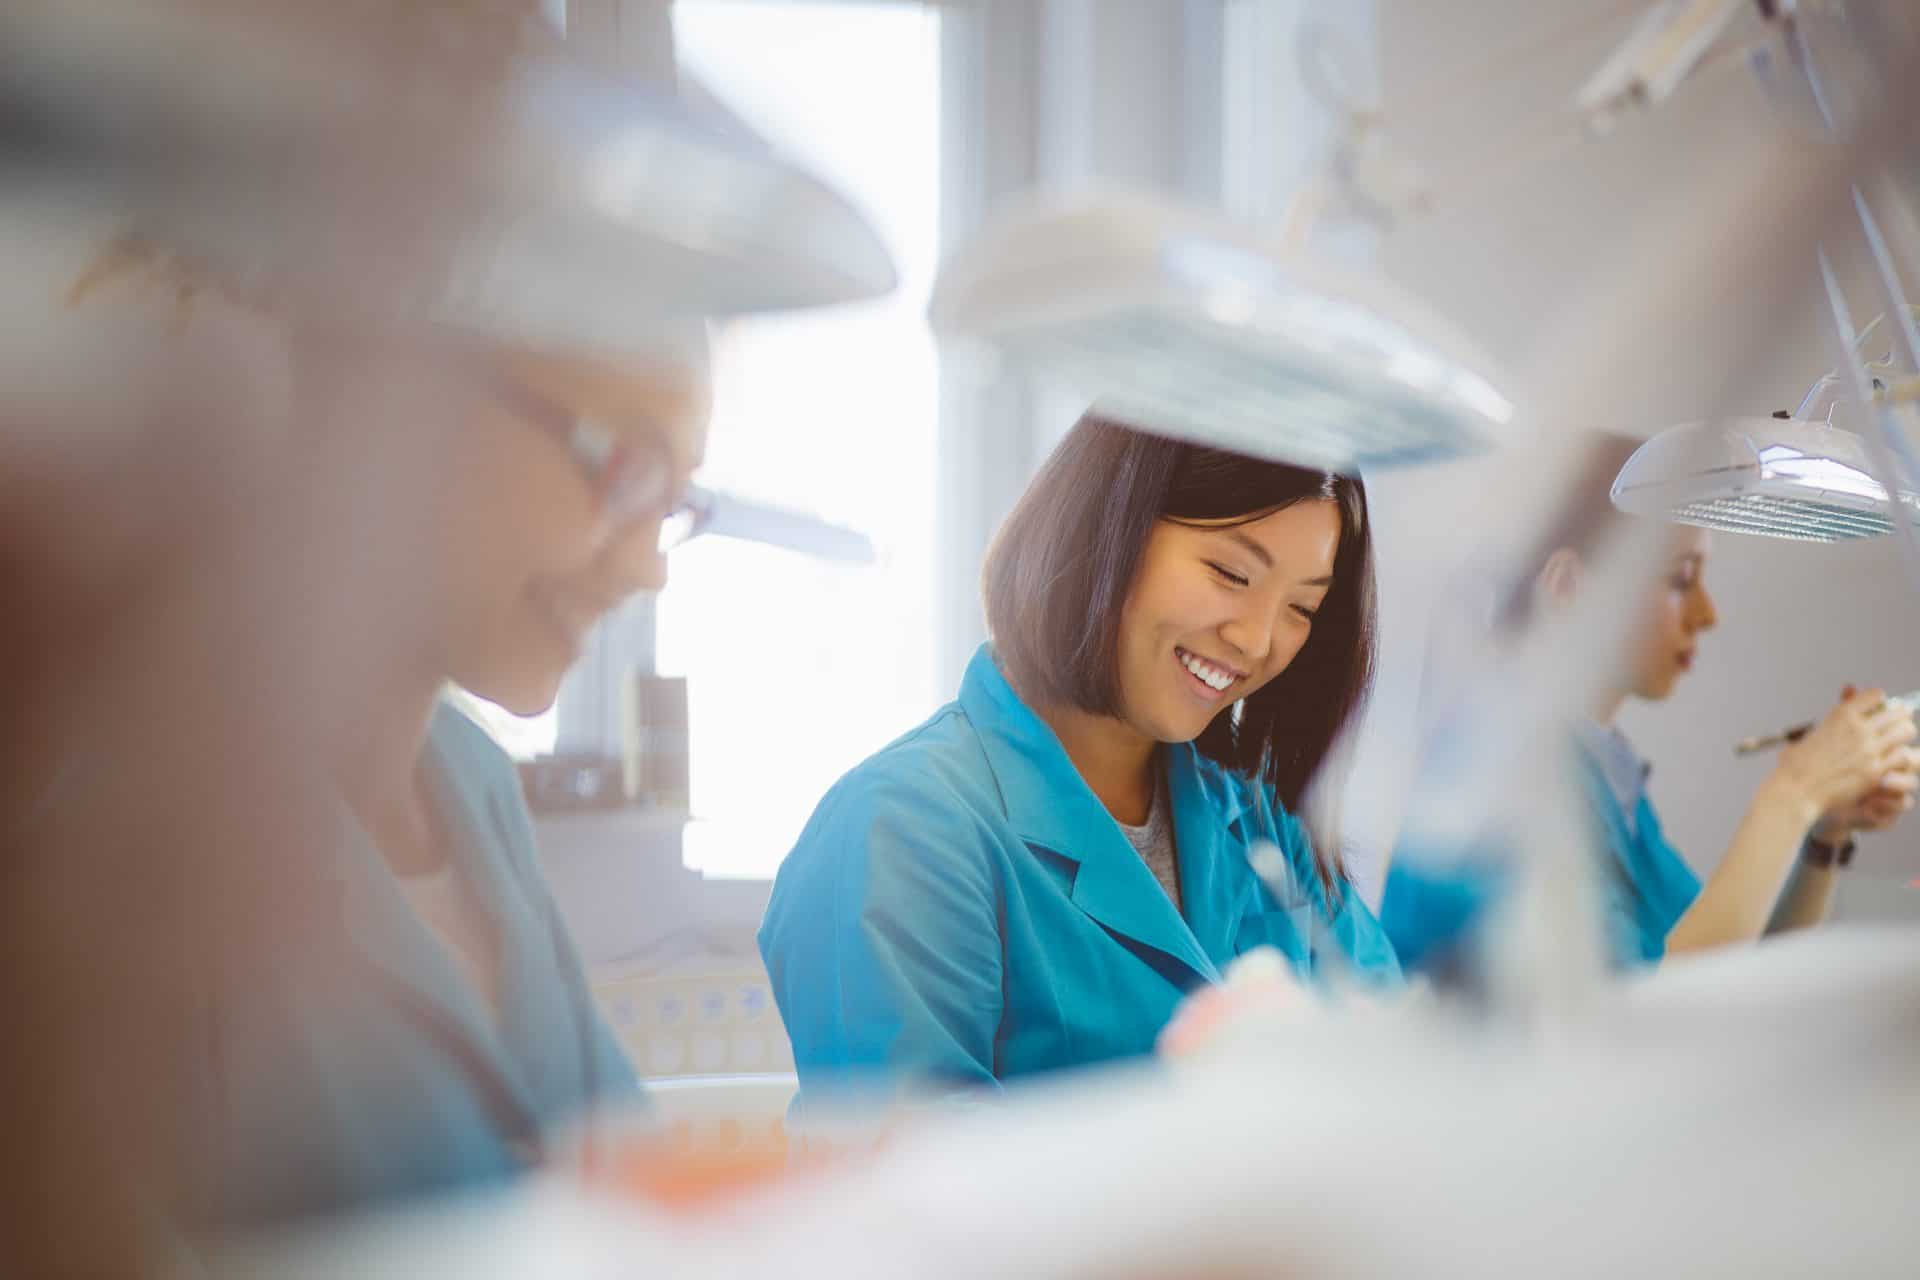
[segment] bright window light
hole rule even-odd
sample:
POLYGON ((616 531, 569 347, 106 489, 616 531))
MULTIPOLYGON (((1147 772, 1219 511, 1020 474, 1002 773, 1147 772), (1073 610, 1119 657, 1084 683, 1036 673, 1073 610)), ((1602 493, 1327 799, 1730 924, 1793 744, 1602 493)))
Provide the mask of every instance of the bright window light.
POLYGON ((934 686, 932 570, 937 363, 923 317, 938 254, 939 150, 939 19, 932 7, 906 4, 766 3, 762 0, 681 0, 673 14, 681 64, 749 123, 847 193, 876 222, 900 265, 904 286, 889 299, 823 311, 737 322, 715 336, 715 414, 702 483, 818 516, 869 534, 881 552, 878 567, 847 567, 719 538, 698 538, 672 555, 670 586, 658 603, 658 669, 688 678, 693 823, 684 841, 686 863, 712 876, 771 876, 816 804, 840 774, 930 713, 942 698, 934 686))

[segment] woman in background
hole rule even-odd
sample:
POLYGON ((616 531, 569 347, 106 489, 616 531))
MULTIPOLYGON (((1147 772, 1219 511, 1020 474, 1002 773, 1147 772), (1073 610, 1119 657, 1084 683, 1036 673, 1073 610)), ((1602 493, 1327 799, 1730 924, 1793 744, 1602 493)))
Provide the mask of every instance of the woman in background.
MULTIPOLYGON (((1913 805, 1919 761, 1912 713, 1886 704, 1881 690, 1846 691, 1824 720, 1798 742, 1785 747, 1754 795, 1723 856, 1704 884, 1665 836, 1646 787, 1651 768, 1614 723, 1627 700, 1665 701, 1694 665, 1702 636, 1718 622, 1704 579, 1711 544, 1704 530, 1676 527, 1629 631, 1620 674, 1603 685, 1586 714, 1568 726, 1588 816, 1604 853, 1603 894, 1609 948, 1617 966, 1656 965, 1665 955, 1753 940, 1768 931, 1816 925, 1830 909, 1836 875, 1850 861, 1855 833, 1888 828, 1913 805)), ((1610 484, 1639 441, 1602 436, 1583 471, 1582 499, 1537 550, 1503 610, 1502 629, 1510 638, 1542 614, 1572 606, 1592 558, 1625 520, 1606 500, 1610 484)), ((1396 857, 1382 900, 1381 919, 1409 971, 1443 966, 1480 924, 1502 877, 1492 866, 1438 874, 1396 857)))

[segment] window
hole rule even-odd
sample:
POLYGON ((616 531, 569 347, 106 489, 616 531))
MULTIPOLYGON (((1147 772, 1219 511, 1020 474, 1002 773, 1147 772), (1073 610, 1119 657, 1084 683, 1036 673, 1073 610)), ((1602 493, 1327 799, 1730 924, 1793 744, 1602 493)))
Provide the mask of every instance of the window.
POLYGON ((674 554, 669 588, 658 601, 657 669, 688 678, 693 813, 683 846, 687 865, 713 876, 768 876, 793 844, 810 811, 839 775, 929 713, 940 699, 934 685, 933 559, 937 393, 936 359, 923 314, 937 260, 940 187, 939 16, 928 6, 880 3, 765 3, 758 0, 682 0, 673 12, 680 65, 758 130, 838 186, 875 221, 901 268, 902 288, 874 303, 736 322, 715 334, 715 409, 703 483, 812 514, 868 533, 881 550, 876 567, 833 566, 779 550, 713 538, 697 539, 674 554))

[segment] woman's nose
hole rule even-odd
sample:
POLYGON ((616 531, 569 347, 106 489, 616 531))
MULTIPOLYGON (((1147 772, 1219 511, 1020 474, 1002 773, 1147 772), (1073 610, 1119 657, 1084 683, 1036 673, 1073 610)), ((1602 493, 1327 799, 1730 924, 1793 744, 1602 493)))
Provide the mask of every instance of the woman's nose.
POLYGON ((1269 610, 1260 609, 1235 618, 1222 626, 1219 631, 1226 643, 1251 664, 1257 665, 1265 660, 1271 651, 1274 620, 1269 610))
POLYGON ((1690 599, 1689 619, 1690 629, 1697 632, 1713 628, 1717 622, 1717 612, 1711 597, 1703 585, 1697 585, 1690 599))

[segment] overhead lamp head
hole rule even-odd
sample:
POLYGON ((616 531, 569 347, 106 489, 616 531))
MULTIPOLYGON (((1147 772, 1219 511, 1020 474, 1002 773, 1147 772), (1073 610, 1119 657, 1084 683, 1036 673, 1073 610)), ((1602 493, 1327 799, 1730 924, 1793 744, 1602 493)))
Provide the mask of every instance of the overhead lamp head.
POLYGON ((1010 357, 1064 377, 1109 415, 1147 430, 1267 459, 1341 470, 1410 464, 1474 453, 1505 439, 1514 411, 1463 338, 1428 309, 1381 280, 1306 258, 1259 231, 1155 196, 1112 195, 1013 210, 947 261, 936 284, 929 315, 937 335, 982 341, 1010 357))
MULTIPOLYGON (((1851 432, 1820 422, 1794 418, 1744 418, 1679 425, 1652 437, 1631 456, 1612 485, 1612 501, 1621 510, 1715 530, 1809 542, 1837 542, 1879 536, 1892 531, 1897 510, 1873 472, 1864 442, 1851 432)), ((1920 499, 1903 491, 1899 503, 1907 519, 1920 509, 1920 499)))

